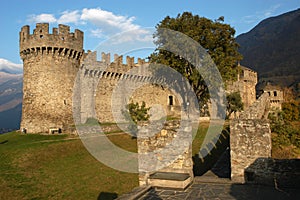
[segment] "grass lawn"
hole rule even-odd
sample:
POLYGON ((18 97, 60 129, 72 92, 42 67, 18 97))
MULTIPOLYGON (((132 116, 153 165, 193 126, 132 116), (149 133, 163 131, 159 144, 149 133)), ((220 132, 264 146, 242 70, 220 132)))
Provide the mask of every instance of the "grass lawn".
MULTIPOLYGON (((138 186, 138 175, 127 173, 117 171, 106 166, 98 161, 92 156, 89 153, 82 144, 80 139, 64 135, 35 135, 31 134, 23 135, 19 133, 14 132, 0 135, 0 199, 96 199, 112 199, 121 194, 131 191, 134 187, 138 186)), ((135 151, 137 142, 126 135, 119 135, 118 137, 110 135, 110 139, 119 146, 131 151, 135 151)))
MULTIPOLYGON (((7 199, 11 200, 16 199, 102 199, 108 200, 113 199, 122 194, 131 191, 133 188, 138 186, 138 175, 129 173, 121 172, 108 167, 97 160, 87 151, 78 137, 66 135, 52 135, 22 134, 15 132, 0 135, 0 199, 7 199)), ((125 134, 108 134, 109 139, 118 146, 129 151, 136 152, 137 150, 136 140, 125 134)), ((200 127, 193 143, 193 155, 198 152, 208 127, 209 126, 205 124, 200 127)))

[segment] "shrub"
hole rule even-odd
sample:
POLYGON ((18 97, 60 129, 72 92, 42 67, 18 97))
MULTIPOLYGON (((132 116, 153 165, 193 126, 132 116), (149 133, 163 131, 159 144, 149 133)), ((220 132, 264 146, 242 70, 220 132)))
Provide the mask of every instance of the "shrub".
POLYGON ((122 114, 124 115, 125 119, 131 122, 129 125, 128 126, 128 130, 134 135, 136 135, 137 131, 137 122, 142 121, 148 121, 150 117, 150 116, 148 113, 148 112, 150 108, 145 106, 147 105, 145 104, 144 100, 140 106, 137 102, 135 103, 132 102, 127 105, 126 106, 126 110, 122 110, 122 114), (132 120, 132 121, 130 120, 131 118, 132 120), (133 120, 134 123, 132 123, 133 120))

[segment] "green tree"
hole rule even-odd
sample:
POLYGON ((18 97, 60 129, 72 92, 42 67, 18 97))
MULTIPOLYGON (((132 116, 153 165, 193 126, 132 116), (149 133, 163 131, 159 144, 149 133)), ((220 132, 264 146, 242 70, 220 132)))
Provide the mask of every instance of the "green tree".
POLYGON ((299 119, 299 103, 297 101, 293 101, 291 102, 286 102, 282 103, 282 110, 284 114, 284 119, 288 121, 295 121, 299 119))
POLYGON ((148 113, 148 112, 150 108, 145 106, 147 105, 145 103, 144 100, 140 106, 138 102, 134 103, 132 102, 126 105, 126 110, 122 110, 122 113, 126 119, 130 121, 129 126, 128 124, 128 129, 133 136, 136 137, 136 134, 138 130, 137 127, 137 123, 140 121, 145 121, 149 120, 150 116, 148 113), (131 122, 130 120, 131 118, 132 120, 131 122))
MULTIPOLYGON (((238 52, 238 45, 235 41, 234 35, 236 30, 229 25, 224 23, 224 17, 221 17, 217 20, 213 21, 209 19, 195 15, 189 12, 185 12, 182 14, 178 14, 176 18, 172 18, 168 16, 163 19, 156 27, 157 30, 165 28, 180 32, 188 36, 200 44, 210 55, 216 65, 217 66, 224 81, 231 80, 235 80, 237 76, 237 63, 242 57, 238 52)), ((199 101, 206 103, 205 102, 209 99, 208 89, 203 79, 193 65, 179 56, 165 50, 161 49, 167 43, 164 38, 162 32, 158 31, 154 34, 157 49, 150 55, 149 59, 151 62, 163 64, 173 68, 186 77, 193 88, 199 101)))
POLYGON ((229 116, 233 113, 237 113, 235 112, 242 111, 243 109, 243 105, 241 97, 239 92, 234 92, 229 94, 228 94, 226 98, 227 98, 227 118, 229 118, 229 116))
MULTIPOLYGON (((148 112, 150 108, 145 106, 147 105, 145 104, 144 100, 140 106, 138 102, 134 103, 133 102, 129 103, 126 107, 128 110, 130 116, 133 122, 138 123, 136 122, 142 121, 146 121, 150 118, 150 114, 149 116, 148 112)), ((128 114, 127 116, 129 117, 128 114)))

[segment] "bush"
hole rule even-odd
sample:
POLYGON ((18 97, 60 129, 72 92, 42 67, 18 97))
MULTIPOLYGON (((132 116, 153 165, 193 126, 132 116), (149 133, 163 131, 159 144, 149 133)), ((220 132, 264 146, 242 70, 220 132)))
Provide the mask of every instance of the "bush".
POLYGON ((148 112, 150 108, 147 108, 145 103, 143 100, 141 107, 137 102, 135 103, 132 102, 127 105, 126 106, 126 110, 122 110, 122 114, 124 115, 125 119, 131 122, 129 125, 128 124, 128 129, 130 132, 131 133, 136 136, 137 130, 138 132, 137 126, 137 122, 142 121, 148 121, 150 117, 150 116, 148 113, 148 112), (132 123, 133 120, 134 123, 132 123))
POLYGON ((293 124, 294 118, 290 117, 292 116, 289 109, 283 109, 282 111, 278 111, 278 110, 269 114, 270 126, 272 133, 276 133, 272 139, 273 145, 284 146, 293 145, 297 147, 298 148, 300 148, 300 128, 296 125, 293 124))

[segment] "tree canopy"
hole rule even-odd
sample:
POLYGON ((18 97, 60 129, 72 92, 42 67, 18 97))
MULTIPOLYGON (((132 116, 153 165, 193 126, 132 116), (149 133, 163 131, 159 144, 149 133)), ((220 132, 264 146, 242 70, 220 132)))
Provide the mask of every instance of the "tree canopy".
MULTIPOLYGON (((209 19, 195 15, 189 12, 184 12, 183 14, 178 14, 176 18, 172 18, 168 16, 163 19, 156 27, 157 30, 164 28, 180 32, 188 36, 200 44, 206 51, 209 54, 216 65, 224 81, 231 80, 235 80, 237 75, 237 63, 242 58, 238 51, 238 45, 235 41, 234 35, 236 30, 229 25, 224 23, 224 17, 221 17, 217 20, 213 21, 209 19)), ((209 98, 207 86, 196 68, 186 60, 177 55, 162 49, 166 43, 164 40, 161 32, 157 31, 154 36, 157 47, 156 51, 150 55, 149 60, 152 62, 158 63, 169 66, 173 68, 186 77, 193 88, 199 101, 205 102, 209 98)))
POLYGON ((241 97, 239 92, 234 92, 229 94, 228 94, 226 98, 227 98, 227 118, 229 118, 229 116, 233 113, 237 113, 235 112, 242 111, 243 109, 243 105, 241 97))

